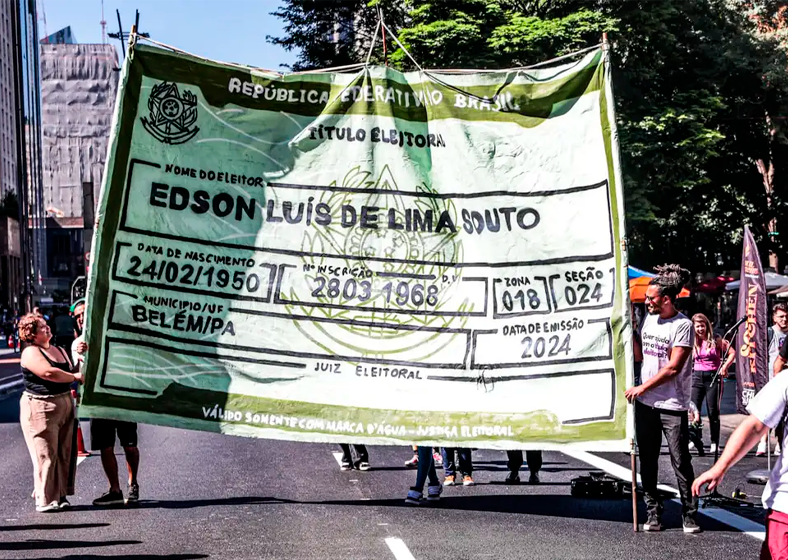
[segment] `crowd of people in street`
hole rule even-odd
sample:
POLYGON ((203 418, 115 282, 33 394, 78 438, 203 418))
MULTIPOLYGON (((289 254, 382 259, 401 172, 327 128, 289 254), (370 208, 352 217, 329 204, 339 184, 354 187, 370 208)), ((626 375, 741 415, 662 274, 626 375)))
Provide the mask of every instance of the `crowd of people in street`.
MULTIPOLYGON (((788 345, 784 344, 788 328, 788 307, 780 302, 772 308, 772 325, 768 332, 770 381, 748 405, 750 414, 732 435, 720 457, 710 470, 695 478, 690 451, 692 447, 700 454, 704 453, 703 443, 698 434, 700 410, 708 411, 712 454, 720 452, 720 407, 723 383, 736 354, 733 347, 714 333, 708 317, 698 313, 690 319, 676 309, 675 301, 682 287, 689 279, 689 272, 676 265, 664 265, 650 284, 645 297, 647 316, 633 338, 633 353, 639 372, 634 385, 623 395, 634 405, 636 437, 647 516, 642 529, 649 532, 662 531, 663 497, 657 488, 660 451, 664 435, 678 486, 682 508, 682 526, 685 533, 700 533, 696 518, 701 487, 716 488, 730 468, 757 444, 757 455, 766 452, 769 430, 776 429, 782 442, 788 414, 788 375, 778 375, 788 364, 788 345)), ((71 386, 82 382, 81 364, 88 347, 82 336, 86 302, 80 301, 70 308, 75 327, 70 353, 56 343, 49 325, 40 313, 30 313, 19 320, 19 336, 23 344, 21 364, 25 387, 20 404, 20 419, 34 468, 34 495, 37 512, 60 511, 69 507, 68 496, 74 493, 75 466, 74 441, 77 422, 71 386)), ((111 420, 91 419, 91 447, 99 453, 109 485, 108 491, 93 502, 98 507, 139 501, 138 469, 140 460, 136 424, 111 420), (118 466, 114 452, 116 437, 124 449, 128 471, 128 487, 125 498, 119 483, 118 466)), ((467 448, 413 446, 413 455, 404 465, 416 469, 416 482, 408 491, 405 502, 411 506, 439 500, 445 486, 474 486, 472 450, 467 448), (444 480, 438 478, 436 465, 444 467, 444 480)), ((778 457, 764 491, 767 534, 762 558, 788 559, 788 465, 777 447, 778 457)), ((368 449, 362 444, 342 444, 341 470, 371 470, 368 449)), ((506 484, 519 484, 524 458, 522 450, 508 451, 506 484)), ((542 452, 530 450, 524 454, 531 484, 538 484, 542 460, 542 452)))

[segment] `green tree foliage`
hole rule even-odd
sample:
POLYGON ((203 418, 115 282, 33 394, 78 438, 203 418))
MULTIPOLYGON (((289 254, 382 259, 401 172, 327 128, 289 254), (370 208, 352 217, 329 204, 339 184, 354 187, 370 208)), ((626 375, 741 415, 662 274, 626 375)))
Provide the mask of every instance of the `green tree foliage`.
MULTIPOLYGON (((767 233, 788 226, 782 217, 788 207, 788 142, 784 128, 788 114, 788 6, 781 0, 403 0, 317 2, 287 0, 275 15, 285 20, 285 37, 272 40, 299 53, 298 68, 338 65, 364 61, 374 32, 380 6, 390 27, 422 68, 509 68, 532 64, 599 43, 603 32, 610 33, 613 71, 632 262, 645 267, 667 261, 685 262, 696 271, 738 267, 742 226, 749 223, 772 255, 772 266, 784 250, 779 237, 767 233), (349 23, 350 31, 337 43, 326 33, 349 23)), ((405 71, 414 67, 404 52, 388 40, 388 63, 405 71)), ((376 49, 372 60, 382 62, 382 49, 376 49)))

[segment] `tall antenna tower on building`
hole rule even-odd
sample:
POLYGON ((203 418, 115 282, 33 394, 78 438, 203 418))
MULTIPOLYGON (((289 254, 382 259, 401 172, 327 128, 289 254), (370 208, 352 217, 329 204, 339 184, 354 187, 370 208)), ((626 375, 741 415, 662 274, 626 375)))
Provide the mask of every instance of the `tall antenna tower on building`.
POLYGON ((44 0, 40 0, 41 9, 40 13, 39 20, 43 21, 44 31, 44 36, 48 38, 48 33, 46 19, 44 0))
POLYGON ((101 19, 100 24, 102 28, 102 44, 106 44, 107 35, 106 34, 106 22, 104 16, 104 2, 105 1, 101 0, 101 13, 102 15, 101 19))

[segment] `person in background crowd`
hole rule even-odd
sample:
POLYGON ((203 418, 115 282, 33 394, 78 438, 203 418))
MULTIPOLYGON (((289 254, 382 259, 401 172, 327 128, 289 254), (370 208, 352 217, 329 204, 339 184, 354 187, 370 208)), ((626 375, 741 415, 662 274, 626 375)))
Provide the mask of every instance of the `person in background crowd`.
MULTIPOLYGON (((698 313, 691 318, 694 330, 692 396, 692 401, 700 414, 705 399, 709 419, 711 443, 709 452, 713 454, 717 451, 720 435, 720 404, 722 396, 722 379, 727 378, 729 366, 735 358, 735 353, 721 337, 714 335, 710 321, 704 314, 698 313)), ((699 454, 703 454, 703 449, 693 444, 691 447, 697 447, 699 454)))
POLYGON ((423 497, 423 490, 425 482, 429 480, 427 501, 435 501, 439 500, 443 489, 436 472, 433 457, 433 451, 431 447, 424 447, 420 446, 417 448, 418 458, 418 467, 416 479, 416 483, 409 491, 405 500, 406 505, 420 505, 423 497))
POLYGON ((74 322, 71 314, 64 311, 59 310, 53 319, 55 335, 55 344, 59 347, 69 349, 75 338, 74 332, 75 328, 74 322))
MULTIPOLYGON (((785 346, 784 342, 788 333, 788 306, 783 303, 778 303, 773 306, 773 314, 772 316, 773 324, 767 331, 767 338, 769 362, 769 375, 770 379, 781 372, 785 368, 788 361, 788 354, 784 355, 783 349, 785 346)), ((761 440, 758 445, 756 452, 756 456, 764 456, 767 450, 768 432, 761 440)), ((780 447, 779 443, 774 453, 780 454, 780 447)))
POLYGON ((405 466, 409 468, 417 468, 419 460, 418 457, 418 448, 415 444, 411 446, 413 452, 413 456, 409 460, 405 462, 405 466))
MULTIPOLYGON (((138 475, 140 456, 138 445, 137 423, 108 419, 92 418, 90 422, 91 450, 100 452, 102 465, 110 485, 109 490, 93 501, 93 506, 108 506, 119 505, 124 503, 133 504, 139 502, 139 490, 138 475), (125 501, 119 483, 118 466, 114 451, 116 436, 124 450, 128 473, 128 491, 125 501)), ((82 303, 80 312, 80 306, 75 305, 74 313, 78 328, 83 330, 85 307, 82 303)), ((73 347, 79 355, 79 366, 84 362, 84 353, 89 349, 81 334, 77 339, 80 343, 79 348, 73 347)))
POLYGON ((461 484, 464 486, 471 486, 475 484, 472 475, 473 470, 472 455, 471 449, 467 448, 441 448, 445 475, 443 485, 446 486, 452 486, 461 484), (455 451, 459 459, 459 473, 462 478, 461 482, 457 480, 457 461, 455 458, 455 451))
POLYGON ((74 333, 75 337, 71 347, 71 352, 73 361, 77 366, 81 367, 84 360, 83 353, 77 351, 77 347, 84 343, 84 338, 83 334, 85 309, 86 309, 84 300, 77 300, 71 307, 70 309, 74 324, 74 333))
MULTIPOLYGON (((409 468, 417 468, 419 459, 418 450, 417 452, 418 447, 415 445, 412 446, 413 455, 411 459, 405 462, 405 466, 409 468)), ((438 451, 437 448, 433 448, 433 457, 434 463, 436 468, 442 468, 442 459, 441 455, 438 451)))
POLYGON ((51 345, 52 333, 43 318, 30 313, 20 320, 19 328, 21 338, 27 345, 22 354, 20 362, 25 389, 20 400, 20 422, 34 468, 34 494, 37 512, 46 513, 59 511, 70 507, 67 497, 75 492, 68 482, 73 440, 74 423, 74 406, 71 394, 71 383, 82 382, 81 373, 76 373, 65 351, 51 345))
POLYGON ((666 437, 673 467, 677 479, 682 505, 683 528, 685 533, 699 533, 700 529, 695 519, 699 502, 691 494, 691 487, 694 477, 689 449, 688 411, 691 393, 692 377, 690 359, 694 335, 692 322, 676 310, 674 302, 682 287, 690 278, 690 272, 675 265, 665 265, 657 268, 658 275, 650 281, 645 298, 648 314, 642 326, 641 335, 643 350, 642 383, 626 390, 625 397, 635 404, 636 437, 640 455, 640 470, 647 509, 647 520, 643 525, 644 531, 661 531, 663 504, 658 492, 658 465, 663 433, 666 437))
POLYGON ((348 471, 355 467, 357 470, 364 471, 369 471, 370 468, 368 452, 366 446, 362 444, 353 444, 353 448, 357 456, 357 460, 353 462, 353 456, 351 452, 350 444, 340 444, 343 453, 340 467, 342 471, 348 471))
MULTIPOLYGON (((507 465, 510 471, 505 480, 506 484, 520 484, 519 471, 523 464, 523 454, 522 450, 511 450, 507 452, 508 461, 507 465)), ((526 455, 527 465, 530 472, 529 479, 529 484, 538 484, 540 481, 539 476, 539 472, 542 466, 542 452, 537 450, 527 450, 526 455)))
POLYGON ((785 368, 786 360, 780 355, 780 351, 784 345, 785 340, 788 335, 788 306, 784 303, 776 303, 772 309, 773 313, 772 315, 773 325, 767 329, 767 336, 769 363, 769 373, 770 379, 785 368), (779 361, 779 366, 774 365, 779 361))
POLYGON ((74 302, 70 308, 70 313, 73 319, 73 335, 76 339, 81 336, 84 328, 84 316, 86 304, 84 299, 79 299, 74 302))
MULTIPOLYGON (((728 470, 752 449, 770 429, 776 429, 788 412, 788 375, 779 375, 768 382, 750 402, 747 408, 749 414, 731 435, 719 460, 707 471, 698 476, 692 486, 693 495, 698 497, 704 485, 708 485, 709 492, 718 488, 728 470)), ((783 454, 776 459, 762 495, 763 507, 767 510, 766 519, 766 535, 760 555, 761 560, 788 560, 788 479, 788 465, 783 454)), ((784 428, 781 437, 785 437, 784 428)))

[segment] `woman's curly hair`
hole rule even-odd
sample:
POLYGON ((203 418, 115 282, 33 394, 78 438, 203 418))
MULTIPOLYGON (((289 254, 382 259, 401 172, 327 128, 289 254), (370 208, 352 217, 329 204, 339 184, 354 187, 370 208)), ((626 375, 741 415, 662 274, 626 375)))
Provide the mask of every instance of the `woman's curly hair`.
POLYGON ((659 287, 660 295, 669 297, 673 302, 685 284, 689 282, 691 278, 691 274, 689 270, 683 268, 676 264, 666 264, 664 265, 655 267, 655 271, 657 272, 657 276, 651 280, 649 284, 659 287))
POLYGON ((32 343, 38 333, 40 325, 40 321, 44 321, 42 317, 33 313, 29 313, 21 318, 18 324, 19 337, 21 341, 28 343, 32 343))

